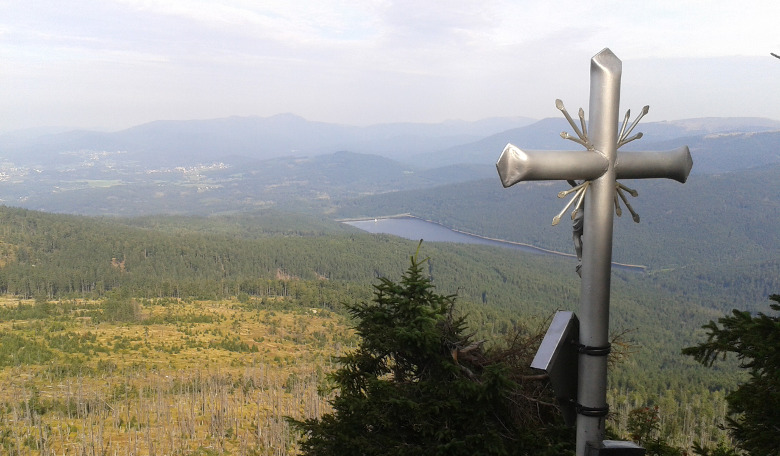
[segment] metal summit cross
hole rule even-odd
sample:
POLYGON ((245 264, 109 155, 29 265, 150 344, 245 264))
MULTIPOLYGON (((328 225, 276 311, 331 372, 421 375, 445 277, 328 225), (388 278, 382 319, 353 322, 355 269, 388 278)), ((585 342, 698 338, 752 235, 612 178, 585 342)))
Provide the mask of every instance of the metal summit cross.
MULTIPOLYGON (((618 132, 619 105, 622 62, 607 48, 591 58, 589 121, 586 127, 583 109, 579 110, 579 128, 558 99, 555 106, 563 113, 578 137, 561 132, 563 138, 579 143, 586 150, 572 151, 524 151, 508 143, 496 165, 503 185, 508 187, 522 181, 543 180, 567 180, 573 188, 559 193, 558 197, 575 194, 553 221, 556 225, 565 211, 574 205, 572 217, 575 222, 575 246, 581 261, 577 272, 581 275, 578 339, 574 348, 577 361, 576 397, 568 398, 576 414, 578 456, 602 454, 644 454, 644 449, 627 443, 625 451, 618 450, 621 442, 604 441, 604 423, 608 410, 606 401, 607 379, 607 356, 610 348, 608 332, 613 226, 613 212, 621 215, 619 197, 638 223, 639 218, 629 204, 625 192, 636 197, 636 192, 619 183, 617 179, 669 178, 684 183, 693 165, 688 147, 684 146, 670 152, 617 152, 622 145, 641 137, 641 133, 628 137, 648 110, 647 105, 629 127, 630 110, 626 114, 618 132)), ((541 352, 555 324, 555 319, 542 345, 541 352)), ((563 343, 558 333, 557 345, 563 343)))

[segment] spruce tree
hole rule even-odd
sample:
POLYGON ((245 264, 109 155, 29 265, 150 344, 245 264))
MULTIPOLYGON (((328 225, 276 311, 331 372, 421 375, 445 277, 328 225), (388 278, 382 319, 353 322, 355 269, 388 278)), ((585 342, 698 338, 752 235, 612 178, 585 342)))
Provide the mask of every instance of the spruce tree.
POLYGON ((531 414, 536 421, 531 424, 518 413, 519 408, 544 408, 542 399, 528 397, 539 392, 519 392, 523 388, 511 374, 512 367, 504 362, 491 361, 482 347, 482 342, 472 340, 463 317, 454 316, 455 296, 436 294, 429 279, 423 275, 422 262, 414 255, 411 264, 398 283, 382 277, 375 287, 373 301, 348 307, 357 322, 356 330, 362 341, 356 350, 340 358, 341 367, 332 375, 339 393, 332 401, 333 412, 322 417, 295 423, 305 434, 301 443, 303 454, 313 456, 336 455, 520 455, 567 454, 571 447, 570 434, 561 430, 559 418, 553 413, 541 411, 531 414))
MULTIPOLYGON (((708 340, 695 346, 683 349, 684 354, 692 356, 705 366, 711 366, 718 357, 733 353, 740 362, 740 367, 748 370, 749 379, 726 397, 730 415, 727 419, 732 437, 736 440, 738 447, 755 456, 780 456, 780 315, 772 316, 760 313, 754 316, 749 312, 734 309, 731 315, 719 319, 717 324, 712 321, 702 327, 708 331, 708 340)), ((780 311, 780 295, 773 295, 769 298, 775 302, 769 306, 775 311, 780 311)))

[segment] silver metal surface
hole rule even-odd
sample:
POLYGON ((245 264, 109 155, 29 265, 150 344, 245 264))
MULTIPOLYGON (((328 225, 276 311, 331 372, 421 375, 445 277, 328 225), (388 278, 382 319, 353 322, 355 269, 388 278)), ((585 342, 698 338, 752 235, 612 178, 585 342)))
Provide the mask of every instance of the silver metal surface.
POLYGON ((692 158, 688 146, 683 146, 672 151, 660 152, 655 151, 645 152, 619 152, 615 166, 616 173, 618 179, 633 179, 666 178, 672 179, 684 184, 693 166, 692 158))
POLYGON ((508 187, 522 181, 545 180, 562 180, 571 179, 590 180, 596 178, 606 172, 609 164, 607 160, 602 154, 592 151, 545 151, 523 150, 511 144, 507 144, 497 163, 497 167, 503 186, 508 187), (563 162, 571 165, 566 168, 562 167, 563 162))
MULTIPOLYGON (((608 348, 609 301, 612 251, 613 213, 621 213, 620 200, 638 223, 639 217, 630 205, 625 192, 635 197, 637 192, 619 183, 616 179, 670 178, 684 183, 693 165, 687 146, 668 152, 618 152, 618 147, 642 137, 641 132, 629 137, 639 121, 650 109, 646 106, 629 126, 630 110, 625 115, 619 132, 618 125, 622 62, 608 49, 604 49, 591 59, 591 76, 588 126, 584 123, 584 111, 578 111, 579 127, 559 99, 555 103, 574 130, 576 137, 564 132, 561 136, 583 146, 585 151, 524 151, 510 144, 504 150, 496 166, 503 185, 507 187, 526 180, 567 180, 571 183, 576 180, 585 180, 587 184, 573 188, 574 197, 554 219, 554 225, 575 200, 573 217, 580 211, 584 211, 584 223, 581 237, 575 236, 582 246, 582 263, 578 270, 582 278, 579 312, 579 343, 581 347, 608 348)), ((576 400, 583 410, 606 410, 607 357, 581 353, 578 357, 578 379, 576 400)), ((596 413, 582 413, 577 415, 577 456, 587 455, 587 446, 601 448, 604 435, 604 417, 596 413)))
POLYGON ((532 368, 544 370, 548 375, 566 424, 570 426, 576 424, 576 412, 575 407, 577 383, 577 350, 579 321, 572 311, 559 311, 555 315, 531 364, 532 368))
POLYGON ((633 442, 622 441, 604 440, 601 445, 597 446, 588 445, 587 452, 587 456, 643 456, 646 454, 646 450, 633 442))
MULTIPOLYGON (((585 198, 584 224, 582 240, 583 247, 581 275, 581 290, 579 311, 580 327, 580 345, 599 347, 609 345, 608 334, 609 297, 611 272, 614 194, 616 177, 614 167, 617 155, 618 117, 622 63, 610 50, 605 49, 592 58, 589 111, 589 130, 594 148, 602 153, 609 161, 609 169, 597 179, 593 180, 585 198)), ((591 408, 607 407, 606 399, 607 383, 607 357, 580 355, 579 360, 577 398, 578 403, 591 408)), ((578 414, 577 419, 577 454, 584 454, 585 442, 601 442, 604 436, 605 418, 578 414)))

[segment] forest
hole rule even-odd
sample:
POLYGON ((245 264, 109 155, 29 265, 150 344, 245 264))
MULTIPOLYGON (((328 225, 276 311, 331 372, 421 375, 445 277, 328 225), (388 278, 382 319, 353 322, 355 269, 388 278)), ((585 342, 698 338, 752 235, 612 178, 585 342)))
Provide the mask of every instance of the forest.
MULTIPOLYGON (((345 305, 371 299, 372 285, 380 277, 399 277, 417 243, 383 235, 370 235, 324 217, 270 210, 219 216, 153 216, 129 219, 70 216, 4 207, 0 208, 0 289, 5 297, 0 310, 0 362, 6 390, 0 420, 4 448, 17 455, 33 449, 44 454, 99 454, 98 448, 135 448, 128 454, 223 454, 293 454, 297 445, 282 417, 312 418, 328 408, 327 372, 333 369, 333 360, 355 343, 345 305), (214 417, 204 410, 222 410, 214 417)), ((673 445, 690 448, 696 441, 712 445, 724 439, 725 395, 744 377, 733 362, 707 369, 679 352, 704 337, 700 325, 720 316, 728 302, 710 282, 719 278, 717 267, 695 277, 702 285, 698 290, 682 285, 680 275, 655 266, 646 274, 613 271, 612 322, 616 351, 610 380, 611 430, 626 437, 630 412, 641 407, 659 407, 660 433, 673 445)), ((520 253, 499 248, 423 242, 427 274, 439 292, 457 295, 457 308, 480 337, 499 346, 514 332, 542 333, 555 310, 576 310, 579 285, 568 260, 520 253)), ((767 285, 762 277, 740 283, 735 275, 734 288, 758 296, 767 285)), ((777 276, 770 264, 765 277, 777 276)))

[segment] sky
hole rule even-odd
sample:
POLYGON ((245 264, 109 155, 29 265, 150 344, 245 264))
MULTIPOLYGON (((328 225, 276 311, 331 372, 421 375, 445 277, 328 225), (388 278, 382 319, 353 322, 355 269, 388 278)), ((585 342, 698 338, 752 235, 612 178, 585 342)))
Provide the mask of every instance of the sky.
POLYGON ((433 122, 519 116, 540 118, 559 116, 554 99, 561 98, 572 113, 588 104, 590 58, 607 46, 623 61, 621 111, 651 105, 646 121, 748 116, 780 119, 780 61, 769 52, 780 54, 780 3, 776 0, 619 0, 536 1, 514 0, 201 0, 0 0, 0 132, 47 126, 117 130, 160 119, 200 119, 294 113, 309 120, 356 125, 395 122, 433 122))

